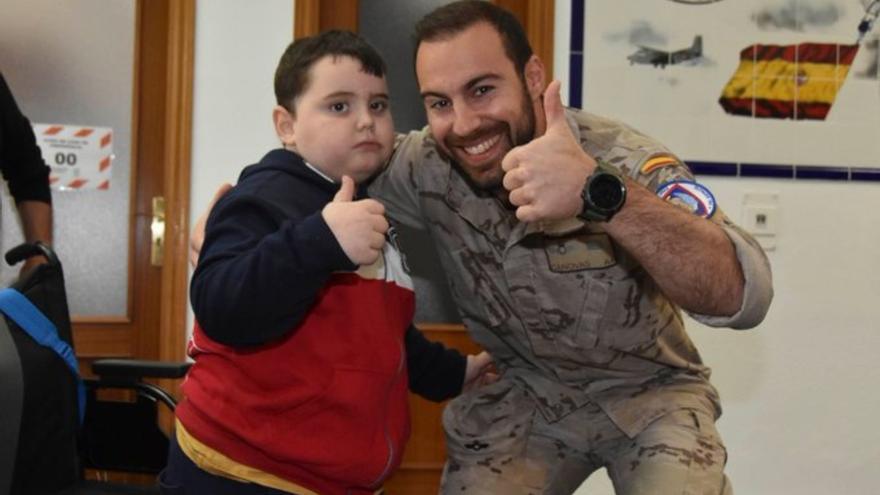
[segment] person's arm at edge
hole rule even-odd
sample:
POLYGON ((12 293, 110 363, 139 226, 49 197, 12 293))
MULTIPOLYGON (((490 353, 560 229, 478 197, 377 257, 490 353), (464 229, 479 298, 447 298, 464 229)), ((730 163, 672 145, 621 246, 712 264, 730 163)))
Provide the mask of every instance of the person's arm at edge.
MULTIPOLYGON (((52 237, 53 215, 51 203, 35 200, 20 201, 17 205, 17 209, 21 220, 25 242, 32 243, 38 241, 48 245, 52 244, 52 237)), ((20 273, 23 274, 38 265, 47 262, 46 258, 42 256, 31 256, 26 260, 21 269, 20 273)))
POLYGON ((48 244, 52 244, 52 233, 53 217, 51 204, 46 202, 34 200, 26 200, 17 204, 18 213, 21 219, 25 241, 30 243, 38 241, 48 244))
MULTIPOLYGON (((0 126, 0 130, 4 135, 4 149, 0 150, 0 163, 4 177, 8 182, 10 192, 15 200, 22 226, 24 241, 29 242, 41 241, 51 245, 53 223, 51 197, 49 185, 49 168, 45 163, 29 120, 21 113, 5 80, 0 73, 0 126)), ((35 256, 28 259, 22 268, 21 273, 36 265, 47 261, 41 256, 35 256)))

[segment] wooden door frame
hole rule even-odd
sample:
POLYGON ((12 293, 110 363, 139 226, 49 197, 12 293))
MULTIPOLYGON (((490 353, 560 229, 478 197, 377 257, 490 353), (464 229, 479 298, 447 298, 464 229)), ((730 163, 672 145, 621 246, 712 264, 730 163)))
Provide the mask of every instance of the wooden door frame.
POLYGON ((174 0, 170 11, 167 76, 168 94, 165 121, 166 141, 164 166, 165 228, 165 249, 160 296, 162 303, 159 318, 159 359, 177 361, 184 359, 188 297, 189 258, 188 253, 191 177, 191 149, 192 137, 195 24, 196 0, 174 0))
MULTIPOLYGON (((514 13, 520 20, 525 19, 524 28, 534 52, 544 63, 548 81, 553 79, 555 0, 492 0, 492 2, 514 13)), ((316 34, 325 29, 336 28, 358 32, 358 2, 349 0, 294 0, 294 23, 293 27, 294 39, 316 34)))
POLYGON ((350 0, 294 0, 294 22, 293 31, 295 39, 313 35, 328 29, 342 29, 357 32, 359 15, 358 10, 359 2, 350 0))
POLYGON ((132 95, 132 137, 128 271, 128 297, 126 314, 110 316, 73 316, 75 347, 80 358, 119 357, 172 360, 183 360, 187 298, 187 250, 189 206, 195 13, 195 0, 137 0, 136 7, 134 63, 134 81, 132 95), (164 262, 162 268, 150 265, 152 202, 153 196, 165 196, 165 221, 164 262))
POLYGON ((534 53, 541 59, 545 68, 547 82, 553 80, 555 0, 493 0, 494 3, 515 13, 519 19, 527 19, 523 26, 534 53))

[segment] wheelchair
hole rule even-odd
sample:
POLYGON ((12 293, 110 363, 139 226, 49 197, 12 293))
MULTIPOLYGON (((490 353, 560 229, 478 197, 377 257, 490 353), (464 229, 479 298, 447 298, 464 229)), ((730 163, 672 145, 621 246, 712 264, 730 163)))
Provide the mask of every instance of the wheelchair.
POLYGON ((4 402, 0 409, 0 494, 21 495, 103 495, 160 493, 157 486, 126 485, 85 479, 85 472, 121 472, 157 475, 166 464, 169 440, 158 424, 159 406, 174 410, 176 401, 168 392, 144 380, 148 378, 182 378, 191 364, 121 359, 96 360, 91 364, 95 378, 81 379, 73 370, 76 363, 61 262, 49 246, 39 243, 18 245, 6 254, 6 262, 13 265, 32 256, 43 255, 48 261, 26 274, 8 289, 4 289, 2 297, 10 296, 18 306, 31 304, 54 328, 55 338, 30 329, 40 315, 31 313, 14 317, 6 302, 0 301, 4 308, 0 323, 0 399, 4 402), (123 390, 132 400, 105 397, 108 389, 123 390))

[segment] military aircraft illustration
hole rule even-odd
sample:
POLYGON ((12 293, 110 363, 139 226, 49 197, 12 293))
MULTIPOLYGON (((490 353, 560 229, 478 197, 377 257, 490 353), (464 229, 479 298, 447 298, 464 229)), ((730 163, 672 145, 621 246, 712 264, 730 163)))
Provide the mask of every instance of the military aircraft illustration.
POLYGON ((694 39, 693 43, 689 48, 673 51, 666 51, 648 47, 640 46, 638 50, 627 58, 631 64, 650 64, 656 67, 665 68, 666 65, 678 64, 685 61, 697 59, 702 56, 702 36, 698 35, 694 39))
POLYGON ((880 15, 880 0, 871 0, 865 7, 866 12, 858 27, 859 37, 859 43, 863 39, 866 34, 871 31, 874 23, 880 15))

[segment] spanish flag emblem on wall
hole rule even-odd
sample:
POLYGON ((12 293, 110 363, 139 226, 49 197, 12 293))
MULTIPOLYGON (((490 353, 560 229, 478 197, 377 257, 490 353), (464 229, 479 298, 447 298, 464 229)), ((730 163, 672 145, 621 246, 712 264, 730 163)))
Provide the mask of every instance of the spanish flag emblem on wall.
POLYGON ((738 68, 724 89, 719 102, 728 114, 763 118, 824 120, 845 80, 851 64, 857 53, 859 45, 845 45, 821 43, 803 43, 796 45, 766 45, 756 44, 742 50, 738 68))

